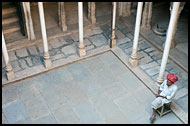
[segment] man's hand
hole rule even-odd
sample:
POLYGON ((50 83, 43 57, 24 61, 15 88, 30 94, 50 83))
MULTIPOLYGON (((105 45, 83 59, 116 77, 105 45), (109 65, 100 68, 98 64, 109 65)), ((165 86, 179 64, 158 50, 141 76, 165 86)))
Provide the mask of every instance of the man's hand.
POLYGON ((167 97, 165 96, 163 96, 159 94, 155 94, 156 98, 159 97, 166 98, 167 100, 167 97))
POLYGON ((155 93, 156 98, 161 96, 162 95, 156 94, 155 93))

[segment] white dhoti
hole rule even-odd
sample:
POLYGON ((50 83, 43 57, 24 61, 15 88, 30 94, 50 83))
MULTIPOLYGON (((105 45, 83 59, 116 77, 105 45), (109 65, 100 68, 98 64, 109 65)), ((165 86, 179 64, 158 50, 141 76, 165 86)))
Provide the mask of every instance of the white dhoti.
POLYGON ((155 109, 160 108, 162 105, 163 107, 164 101, 163 103, 164 99, 165 98, 159 97, 158 97, 152 102, 151 107, 155 109))

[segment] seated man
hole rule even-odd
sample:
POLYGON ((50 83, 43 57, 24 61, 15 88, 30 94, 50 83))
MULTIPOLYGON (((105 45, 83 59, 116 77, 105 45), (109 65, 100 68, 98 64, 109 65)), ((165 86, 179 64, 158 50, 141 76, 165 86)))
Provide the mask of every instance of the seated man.
POLYGON ((167 76, 167 80, 164 81, 161 85, 159 89, 158 94, 155 94, 156 98, 152 103, 151 107, 153 108, 153 113, 150 119, 151 123, 153 123, 153 122, 156 118, 156 109, 161 108, 159 107, 163 106, 163 104, 171 102, 177 90, 177 86, 173 84, 178 80, 177 76, 172 73, 169 73, 167 76))

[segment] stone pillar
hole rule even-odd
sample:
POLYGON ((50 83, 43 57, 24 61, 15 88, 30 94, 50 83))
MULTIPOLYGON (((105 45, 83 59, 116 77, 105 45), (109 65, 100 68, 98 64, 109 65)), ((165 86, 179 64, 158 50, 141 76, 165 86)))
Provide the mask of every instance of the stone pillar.
POLYGON ((78 2, 78 20, 79 24, 78 22, 79 26, 79 51, 78 52, 80 57, 85 56, 86 55, 86 51, 84 46, 83 35, 83 3, 82 2, 78 2))
POLYGON ((137 53, 138 41, 140 28, 141 18, 142 12, 143 2, 138 2, 137 12, 136 17, 135 31, 134 35, 133 48, 131 56, 129 60, 129 61, 132 67, 133 66, 134 67, 138 65, 137 55, 136 57, 137 53))
POLYGON ((14 79, 15 77, 15 75, 12 69, 12 66, 11 66, 9 58, 7 49, 4 37, 3 32, 2 30, 2 50, 3 54, 6 67, 6 71, 7 79, 10 80, 14 79))
POLYGON ((118 5, 117 7, 118 11, 117 11, 119 16, 122 16, 123 3, 124 2, 118 2, 117 6, 118 5))
POLYGON ((112 48, 116 46, 115 32, 115 28, 116 16, 116 2, 112 2, 114 3, 111 5, 113 5, 113 9, 112 14, 113 15, 112 20, 112 34, 110 46, 112 48))
POLYGON ((122 9, 124 10, 122 12, 124 13, 122 13, 123 17, 129 16, 131 13, 131 2, 123 2, 123 8, 122 9))
POLYGON ((47 68, 51 67, 52 63, 51 62, 49 53, 48 48, 47 36, 46 31, 45 20, 43 7, 43 3, 42 2, 38 2, 39 13, 40 19, 40 23, 42 35, 43 44, 44 48, 44 62, 45 68, 47 68))
MULTIPOLYGON (((180 15, 182 10, 183 10, 185 3, 186 2, 180 2, 180 6, 177 14, 177 20, 176 18, 177 21, 175 22, 174 31, 172 35, 171 46, 171 48, 174 48, 175 46, 175 37, 177 29, 177 26, 180 15)), ((172 5, 174 4, 171 4, 170 11, 170 15, 172 11, 172 5)), ((173 2, 172 1, 172 3, 173 3, 173 2)))
POLYGON ((33 25, 32 19, 31 15, 30 2, 22 2, 23 9, 24 13, 25 22, 26 24, 26 28, 27 32, 28 40, 32 40, 37 39, 35 37, 33 25))
POLYGON ((91 23, 94 24, 96 23, 95 10, 95 2, 88 2, 88 19, 90 19, 91 23))
POLYGON ((144 10, 143 11, 142 24, 141 28, 142 32, 144 32, 148 30, 151 30, 151 24, 152 10, 152 2, 145 2, 144 10))
POLYGON ((164 50, 162 58, 162 59, 159 75, 157 80, 158 86, 160 86, 164 80, 164 74, 166 66, 169 53, 171 44, 172 36, 175 28, 175 24, 177 20, 178 10, 179 10, 180 2, 174 2, 173 10, 171 15, 169 25, 167 34, 166 39, 164 50))
POLYGON ((66 18, 65 10, 64 6, 64 2, 58 2, 58 17, 59 27, 61 27, 62 31, 67 31, 66 18))

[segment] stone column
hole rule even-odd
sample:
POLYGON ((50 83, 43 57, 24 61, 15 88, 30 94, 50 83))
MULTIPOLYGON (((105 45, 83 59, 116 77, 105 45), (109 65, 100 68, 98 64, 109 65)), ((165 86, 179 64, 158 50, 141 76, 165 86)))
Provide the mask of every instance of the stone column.
POLYGON ((39 13, 40 19, 40 23, 42 35, 43 44, 44 48, 44 62, 45 68, 47 68, 51 67, 52 63, 51 64, 50 56, 48 51, 48 47, 47 36, 46 31, 45 20, 43 7, 43 3, 42 2, 38 2, 39 13))
POLYGON ((88 19, 90 19, 91 23, 94 24, 96 23, 95 10, 95 2, 88 2, 88 19))
POLYGON ((123 5, 123 9, 122 7, 123 11, 122 10, 123 13, 123 15, 122 13, 123 17, 129 16, 131 13, 131 2, 124 2, 123 5))
POLYGON ((169 53, 171 44, 172 36, 175 28, 175 24, 177 20, 178 10, 179 10, 180 2, 174 2, 173 10, 171 15, 169 25, 167 34, 166 39, 164 50, 162 58, 162 59, 159 75, 157 80, 158 86, 160 86, 164 80, 164 74, 166 66, 169 53))
POLYGON ((33 25, 32 19, 31 15, 30 2, 22 2, 23 9, 24 13, 25 22, 26 24, 26 28, 27 32, 28 40, 32 40, 37 39, 35 37, 33 25))
POLYGON ((3 32, 2 30, 2 50, 5 62, 6 67, 6 71, 7 79, 10 80, 14 79, 15 77, 15 75, 12 69, 12 66, 11 66, 9 58, 7 49, 4 37, 3 32))
POLYGON ((117 6, 117 10, 119 11, 117 11, 119 16, 122 16, 122 14, 123 2, 118 2, 117 6))
MULTIPOLYGON (((185 3, 186 2, 180 2, 180 6, 177 14, 177 20, 176 18, 177 21, 175 22, 174 31, 172 35, 171 46, 171 48, 174 48, 175 46, 175 37, 177 29, 177 26, 180 15, 182 10, 183 10, 185 3)), ((173 10, 172 7, 173 4, 171 4, 170 11, 170 15, 172 11, 173 10)), ((172 1, 172 3, 173 3, 173 2, 172 1)))
POLYGON ((82 2, 78 2, 78 17, 79 31, 79 51, 78 52, 80 57, 85 56, 86 55, 86 51, 84 46, 83 35, 83 3, 82 2))
POLYGON ((144 32, 148 30, 151 30, 151 24, 152 10, 152 2, 145 2, 144 10, 143 11, 142 24, 141 28, 142 32, 144 32))
POLYGON ((136 57, 137 53, 138 41, 140 28, 141 18, 142 12, 143 2, 138 2, 137 13, 136 18, 135 31, 134 35, 133 48, 131 56, 129 60, 129 61, 132 67, 133 66, 134 67, 138 65, 137 55, 136 57))
POLYGON ((116 46, 115 32, 115 28, 116 16, 116 2, 112 2, 114 3, 112 4, 113 8, 112 15, 113 15, 112 20, 112 34, 110 47, 112 48, 116 46))
POLYGON ((65 10, 64 3, 65 2, 58 2, 58 17, 59 27, 61 27, 62 31, 67 31, 66 18, 65 10))

